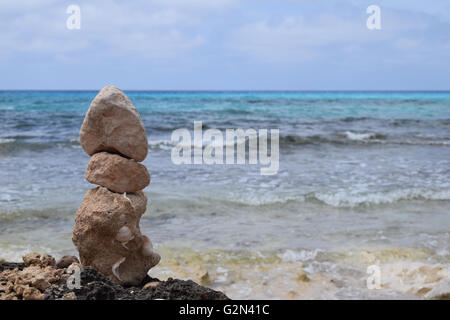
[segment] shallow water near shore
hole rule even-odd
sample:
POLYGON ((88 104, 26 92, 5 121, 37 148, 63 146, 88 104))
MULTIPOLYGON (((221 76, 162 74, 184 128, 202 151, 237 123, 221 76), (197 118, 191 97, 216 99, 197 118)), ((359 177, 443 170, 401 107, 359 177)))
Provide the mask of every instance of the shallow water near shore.
MULTIPOLYGON (((269 92, 222 93, 216 92, 126 92, 141 113, 149 138, 149 155, 144 162, 151 173, 151 185, 144 190, 149 199, 147 211, 141 222, 142 233, 149 235, 163 261, 149 273, 162 279, 169 277, 189 278, 223 291, 231 298, 306 299, 402 298, 419 299, 449 278, 450 256, 450 93, 327 93, 269 92), (170 160, 172 130, 185 127, 192 131, 194 120, 203 122, 204 128, 246 128, 263 129, 278 128, 280 132, 280 170, 276 176, 260 176, 260 166, 242 165, 174 165, 170 160), (367 290, 367 268, 377 264, 381 270, 381 290, 367 290)), ((89 158, 79 146, 78 133, 84 114, 96 92, 0 92, 0 246, 0 258, 10 261, 20 261, 22 255, 31 251, 48 252, 56 256, 77 253, 71 241, 74 215, 88 189, 94 187, 84 180, 84 171, 89 158)))

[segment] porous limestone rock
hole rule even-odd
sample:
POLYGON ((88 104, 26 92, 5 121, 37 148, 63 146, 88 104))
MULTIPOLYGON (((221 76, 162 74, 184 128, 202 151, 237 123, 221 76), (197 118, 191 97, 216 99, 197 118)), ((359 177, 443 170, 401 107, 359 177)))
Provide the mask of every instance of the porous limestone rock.
POLYGON ((147 290, 145 289, 152 288, 156 287, 161 283, 156 281, 152 281, 147 283, 142 287, 142 290, 147 290))
POLYGON ((140 191, 150 184, 150 176, 145 166, 132 159, 128 159, 116 154, 112 154, 105 152, 101 152, 93 155, 90 160, 85 173, 86 179, 90 182, 107 188, 112 191, 120 193, 140 191))
POLYGON ((146 133, 138 112, 126 95, 119 89, 113 86, 107 86, 100 91, 91 104, 80 130, 80 142, 84 150, 92 156, 85 173, 86 179, 90 182, 102 186, 88 191, 76 216, 72 240, 78 249, 82 266, 90 266, 119 284, 128 285, 139 285, 149 270, 159 262, 160 256, 154 252, 150 239, 142 235, 139 228, 139 221, 146 208, 147 199, 141 190, 150 183, 150 176, 144 165, 137 163, 144 160, 148 152, 148 145, 146 133))
POLYGON ((77 297, 75 293, 74 292, 71 292, 64 294, 62 298, 62 300, 77 300, 77 297))
POLYGON ((148 151, 148 142, 144 127, 138 112, 130 100, 121 90, 114 86, 105 86, 98 94, 92 102, 83 122, 80 132, 80 143, 84 150, 91 156, 97 152, 106 151, 112 153, 119 153, 140 162, 146 158, 148 151))
POLYGON ((38 253, 30 253, 22 257, 25 267, 21 270, 18 268, 3 270, 0 274, 0 300, 18 299, 29 300, 44 300, 44 291, 64 278, 65 274, 65 269, 55 269, 55 259, 50 255, 46 254, 41 257, 38 253))
POLYGON ((37 289, 33 287, 26 287, 21 294, 23 296, 23 300, 44 300, 44 295, 37 289))
POLYGON ((141 234, 139 227, 140 218, 146 209, 147 200, 144 194, 140 191, 124 194, 114 193, 103 187, 99 187, 88 191, 75 217, 75 226, 72 239, 79 252, 81 263, 85 266, 91 266, 117 283, 124 285, 139 285, 147 274, 148 270, 159 262, 160 256, 154 252, 149 238, 141 234))
POLYGON ((22 258, 26 266, 36 265, 40 265, 41 263, 41 258, 40 254, 33 252, 23 256, 22 258))
POLYGON ((56 261, 54 257, 48 254, 44 254, 41 258, 41 265, 45 267, 46 266, 52 266, 52 267, 56 266, 56 261))

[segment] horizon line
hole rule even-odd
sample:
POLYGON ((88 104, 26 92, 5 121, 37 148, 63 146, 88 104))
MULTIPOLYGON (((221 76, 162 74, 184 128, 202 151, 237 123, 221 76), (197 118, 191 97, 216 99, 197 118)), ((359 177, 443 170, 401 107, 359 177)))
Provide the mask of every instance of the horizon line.
MULTIPOLYGON (((389 92, 450 92, 450 89, 409 89, 405 90, 399 89, 400 90, 392 89, 313 89, 309 90, 305 89, 124 89, 118 88, 123 91, 134 92, 384 92, 388 93, 389 92)), ((101 89, 0 89, 0 92, 23 91, 36 92, 40 91, 55 92, 94 92, 102 90, 101 89)))

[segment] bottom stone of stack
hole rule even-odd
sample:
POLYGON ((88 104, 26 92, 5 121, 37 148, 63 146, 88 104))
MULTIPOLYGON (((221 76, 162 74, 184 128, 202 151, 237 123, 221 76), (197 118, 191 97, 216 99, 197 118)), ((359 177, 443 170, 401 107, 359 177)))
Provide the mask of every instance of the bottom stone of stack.
POLYGON ((98 187, 88 191, 75 217, 75 225, 72 239, 79 252, 81 263, 86 266, 91 266, 101 273, 109 277, 112 281, 124 285, 138 285, 145 277, 150 269, 160 262, 160 255, 155 253, 149 238, 141 234, 139 226, 140 218, 146 209, 147 199, 143 193, 139 191, 134 193, 121 194, 112 192, 103 187, 98 187))

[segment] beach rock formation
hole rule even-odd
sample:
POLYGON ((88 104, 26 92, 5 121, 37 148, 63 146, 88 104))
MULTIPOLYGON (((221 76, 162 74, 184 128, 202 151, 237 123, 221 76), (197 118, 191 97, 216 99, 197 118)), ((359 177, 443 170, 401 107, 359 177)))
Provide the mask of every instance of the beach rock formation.
POLYGON ((160 256, 153 251, 153 247, 149 238, 141 234, 139 226, 140 219, 146 209, 147 197, 140 191, 150 183, 150 176, 145 166, 137 162, 144 160, 147 154, 148 147, 146 134, 137 110, 120 89, 107 85, 94 99, 87 113, 80 132, 80 141, 85 151, 92 156, 85 172, 86 180, 100 186, 89 190, 76 214, 72 239, 79 252, 82 265, 92 267, 118 284, 127 285, 138 285, 146 276, 148 271, 159 262, 160 256))
POLYGON ((141 282, 149 270, 159 262, 160 256, 153 252, 153 248, 149 239, 141 234, 139 227, 140 218, 146 209, 147 199, 141 191, 134 193, 124 194, 114 193, 103 187, 99 187, 88 191, 78 212, 75 219, 76 224, 73 233, 73 241, 78 248, 82 264, 94 267, 95 269, 122 284, 129 285, 134 285, 141 282))
POLYGON ((3 270, 3 267, 0 271, 0 300, 16 300, 20 299, 25 300, 43 300, 45 296, 44 293, 47 289, 57 282, 62 278, 66 278, 65 270, 56 268, 55 259, 50 255, 46 254, 41 257, 38 253, 31 253, 26 255, 22 258, 24 262, 22 266, 18 264, 12 269, 3 270))
POLYGON ((87 266, 83 267, 76 262, 76 257, 70 256, 65 256, 59 259, 55 267, 47 264, 55 259, 49 255, 41 256, 37 253, 32 253, 23 257, 24 263, 0 262, 0 300, 111 300, 115 299, 122 300, 150 300, 154 299, 199 300, 228 300, 229 298, 223 293, 201 286, 194 282, 174 279, 170 278, 166 281, 161 281, 157 278, 145 277, 142 282, 132 287, 125 287, 113 282, 108 278, 91 267, 87 266), (73 273, 68 267, 72 265, 79 267, 80 288, 67 286, 73 273), (72 263, 63 268, 58 267, 59 262, 63 261, 67 263, 72 260, 72 263))
POLYGON ((92 156, 88 164, 85 174, 85 178, 91 183, 103 186, 114 192, 122 193, 127 192, 135 192, 143 189, 150 184, 150 176, 145 166, 132 159, 128 159, 116 154, 112 154, 105 152, 100 152, 92 156))
POLYGON ((96 153, 103 151, 121 154, 138 162, 142 161, 146 158, 148 151, 148 142, 144 127, 138 112, 128 97, 119 89, 113 86, 105 86, 98 94, 92 102, 83 122, 80 132, 80 141, 81 145, 88 155, 92 156, 96 153))

